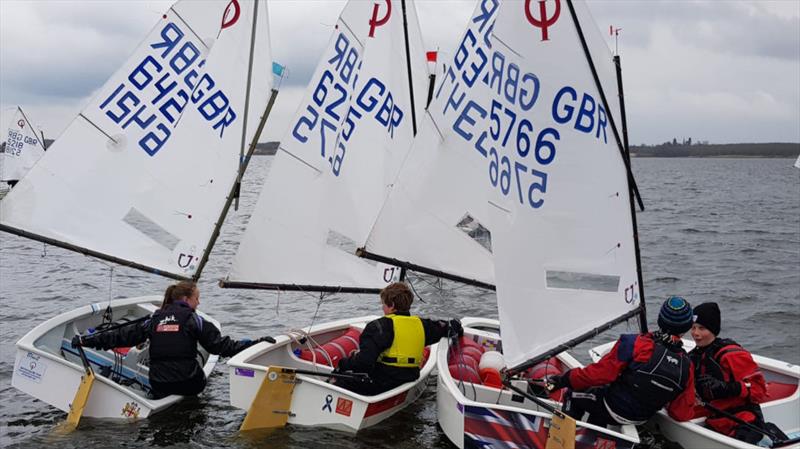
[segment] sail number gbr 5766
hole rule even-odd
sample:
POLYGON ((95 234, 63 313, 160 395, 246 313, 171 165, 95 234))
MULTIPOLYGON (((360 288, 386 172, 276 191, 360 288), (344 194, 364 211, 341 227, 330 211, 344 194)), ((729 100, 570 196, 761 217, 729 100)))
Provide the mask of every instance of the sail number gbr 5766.
POLYGON ((539 116, 546 126, 534 122, 532 113, 540 94, 540 80, 536 74, 522 71, 516 63, 497 48, 492 49, 488 44, 491 26, 485 26, 489 18, 473 17, 473 25, 466 33, 436 93, 437 98, 444 93, 447 98, 440 102, 443 112, 455 133, 471 145, 488 163, 488 182, 505 196, 511 196, 521 204, 537 209, 544 205, 548 186, 548 171, 557 156, 557 144, 561 138, 562 126, 569 126, 569 130, 591 135, 607 143, 606 127, 607 119, 604 109, 592 96, 567 85, 557 90, 549 106, 549 114, 539 116))

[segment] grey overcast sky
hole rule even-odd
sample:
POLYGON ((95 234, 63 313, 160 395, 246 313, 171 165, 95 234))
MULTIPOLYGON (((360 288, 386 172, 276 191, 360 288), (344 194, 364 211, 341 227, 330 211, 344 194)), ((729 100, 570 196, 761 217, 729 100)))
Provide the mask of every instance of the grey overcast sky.
MULTIPOLYGON (((621 28, 619 48, 622 59, 630 138, 633 144, 656 144, 675 138, 716 143, 747 142, 800 142, 800 0, 725 0, 703 1, 677 0, 588 0, 591 10, 610 47, 615 45, 607 30, 610 25, 621 28)), ((0 128, 6 129, 16 106, 20 104, 50 139, 58 136, 97 90, 135 48, 172 2, 157 0, 116 1, 0 0, 0 128)), ((335 0, 269 1, 273 58, 289 68, 290 77, 284 81, 279 98, 262 141, 281 139, 332 31, 332 27, 345 1, 335 0)), ((431 49, 447 50, 458 40, 477 0, 416 0, 425 44, 431 49)))

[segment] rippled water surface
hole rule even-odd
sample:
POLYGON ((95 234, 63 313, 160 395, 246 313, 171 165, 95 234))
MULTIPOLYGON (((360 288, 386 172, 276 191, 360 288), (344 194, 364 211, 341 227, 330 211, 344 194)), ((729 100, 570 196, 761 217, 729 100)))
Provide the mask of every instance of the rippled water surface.
MULTIPOLYGON (((713 300, 720 303, 723 311, 723 335, 736 339, 755 353, 800 364, 800 173, 788 159, 634 159, 634 169, 647 209, 638 215, 645 288, 651 325, 655 320, 659 303, 669 294, 682 294, 694 304, 713 300)), ((16 341, 41 321, 84 304, 116 298, 162 293, 169 280, 123 268, 114 269, 113 279, 106 263, 0 232, 0 445, 7 447, 64 447, 87 448, 161 446, 169 447, 284 448, 447 448, 452 447, 436 423, 434 379, 420 401, 381 424, 354 436, 333 431, 294 427, 245 439, 236 433, 245 413, 228 405, 227 369, 220 363, 203 394, 144 421, 131 424, 89 419, 82 421, 80 430, 62 438, 51 432, 65 414, 10 387, 16 341)), ((201 307, 221 322, 225 332, 236 337, 256 337, 310 324, 319 303, 313 295, 219 289, 215 282, 224 276, 272 158, 255 158, 246 176, 241 210, 230 214, 203 277, 201 307)), ((494 295, 446 282, 441 289, 429 280, 416 279, 415 286, 426 302, 414 305, 419 314, 436 317, 497 316, 494 295)), ((326 300, 320 305, 316 321, 327 321, 343 317, 381 313, 377 297, 342 295, 326 300)), ((597 345, 627 330, 624 324, 593 341, 597 345)), ((532 324, 547 312, 531 310, 532 324)), ((575 351, 584 360, 589 343, 575 351)), ((545 317, 562 321, 569 327, 568 317, 545 317)))

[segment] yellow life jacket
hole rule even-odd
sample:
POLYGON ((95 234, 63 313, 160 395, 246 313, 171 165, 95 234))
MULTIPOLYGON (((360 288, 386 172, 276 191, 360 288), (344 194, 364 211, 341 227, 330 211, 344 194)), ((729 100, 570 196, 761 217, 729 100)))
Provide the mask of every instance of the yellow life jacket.
POLYGON ((384 364, 397 367, 420 367, 422 362, 423 353, 425 345, 425 333, 421 319, 417 316, 408 316, 391 314, 385 317, 392 319, 394 332, 394 338, 391 346, 380 355, 379 361, 384 364))

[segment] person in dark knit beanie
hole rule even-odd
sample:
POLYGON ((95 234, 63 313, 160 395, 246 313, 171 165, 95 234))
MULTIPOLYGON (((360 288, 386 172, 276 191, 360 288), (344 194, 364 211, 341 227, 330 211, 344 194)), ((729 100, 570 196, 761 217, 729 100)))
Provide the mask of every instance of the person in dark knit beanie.
POLYGON ((704 303, 694 308, 694 322, 703 326, 717 336, 719 335, 721 328, 721 315, 719 307, 716 302, 707 302, 709 303, 704 303))
POLYGON ((657 321, 659 328, 667 334, 679 336, 685 333, 691 329, 693 322, 693 314, 692 309, 688 302, 683 298, 679 296, 671 296, 662 304, 657 321))
POLYGON ((658 322, 660 330, 641 334, 622 334, 608 353, 596 362, 581 368, 573 368, 560 375, 551 376, 547 381, 547 389, 553 391, 564 388, 569 389, 563 403, 563 412, 576 419, 600 426, 615 425, 643 424, 664 407, 671 418, 680 421, 686 421, 694 418, 695 390, 692 363, 682 346, 681 336, 692 327, 692 308, 686 300, 673 295, 664 302, 659 313, 658 322))
MULTIPOLYGON (((763 415, 759 403, 766 401, 766 381, 750 353, 733 340, 718 337, 721 329, 721 313, 718 305, 712 301, 694 307, 694 323, 691 329, 691 334, 696 346, 689 354, 695 370, 695 387, 701 399, 720 409, 735 415, 740 420, 759 427, 764 425, 763 415)), ((706 425, 715 431, 749 443, 754 444, 761 440, 762 434, 743 424, 727 417, 717 415, 706 418, 706 425)))

